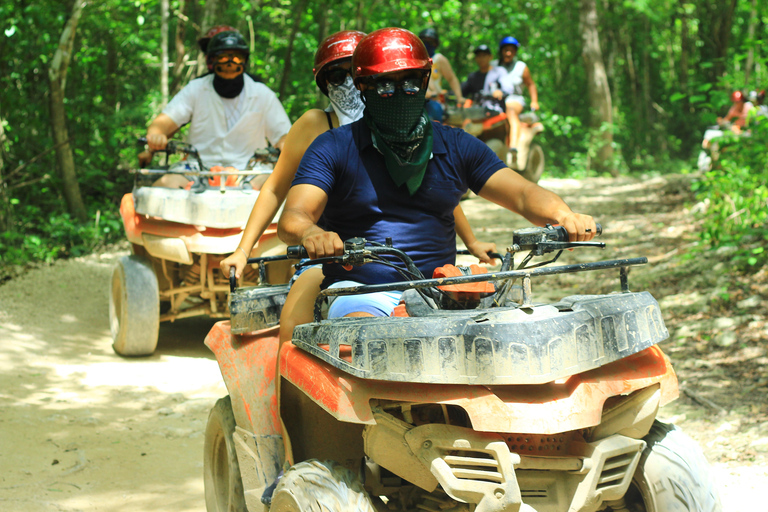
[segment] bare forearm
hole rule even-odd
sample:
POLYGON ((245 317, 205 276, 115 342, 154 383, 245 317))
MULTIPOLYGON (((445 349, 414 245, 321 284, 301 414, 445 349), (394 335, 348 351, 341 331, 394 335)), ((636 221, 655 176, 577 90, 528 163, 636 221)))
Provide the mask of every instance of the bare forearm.
POLYGON ((282 200, 276 196, 273 190, 262 187, 256 202, 252 210, 242 236, 240 245, 246 253, 250 253, 257 241, 263 234, 266 229, 272 221, 279 207, 282 200))
POLYGON ((467 247, 475 242, 476 238, 468 221, 460 205, 454 209, 455 230, 457 234, 467 247))
POLYGON ((287 244, 292 245, 297 245, 302 243, 305 237, 314 232, 323 231, 307 213, 299 209, 289 209, 285 208, 278 223, 278 235, 281 240, 287 244))
POLYGON ((565 217, 573 213, 566 203, 556 194, 526 180, 514 171, 505 168, 492 175, 480 191, 479 195, 484 198, 523 216, 531 222, 537 225, 554 224, 559 223, 565 217))
POLYGON ((528 89, 529 89, 529 93, 532 105, 534 103, 538 103, 538 95, 537 88, 535 84, 536 83, 531 83, 531 84, 528 89))

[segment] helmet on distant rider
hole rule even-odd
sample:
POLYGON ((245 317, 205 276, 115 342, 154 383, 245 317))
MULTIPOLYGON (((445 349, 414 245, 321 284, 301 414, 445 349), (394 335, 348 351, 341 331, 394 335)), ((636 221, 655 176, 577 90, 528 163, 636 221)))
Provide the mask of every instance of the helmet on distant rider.
POLYGON ((351 59, 356 47, 367 34, 359 31, 349 30, 335 33, 325 38, 319 45, 314 57, 313 73, 317 85, 324 94, 328 95, 326 81, 322 73, 326 67, 343 59, 351 59))
POLYGON ((248 57, 250 53, 248 45, 242 35, 236 31, 222 31, 213 36, 209 42, 207 48, 207 56, 212 57, 219 53, 226 51, 238 51, 244 53, 248 57))
POLYGON ((731 94, 731 101, 735 103, 736 102, 740 102, 745 101, 745 98, 743 93, 739 90, 735 91, 731 94))
POLYGON ((358 45, 352 57, 352 67, 356 86, 363 79, 385 73, 409 70, 422 70, 428 73, 432 67, 432 61, 422 41, 414 34, 407 30, 399 28, 384 28, 375 31, 366 36, 358 45))
POLYGON ((247 43, 241 34, 236 31, 223 31, 214 35, 207 44, 206 61, 209 71, 213 71, 215 58, 219 54, 223 52, 232 51, 243 53, 245 58, 245 62, 247 63, 250 53, 247 43))
POLYGON ((520 44, 518 40, 514 37, 510 36, 505 36, 507 37, 502 38, 499 44, 499 49, 507 45, 513 45, 517 48, 519 48, 520 44))
POLYGON ((429 40, 433 41, 435 46, 439 45, 439 37, 436 29, 430 27, 422 30, 418 35, 418 36, 422 41, 429 40))
POLYGON ((233 32, 237 32, 236 28, 226 25, 218 25, 209 29, 204 36, 200 37, 197 41, 200 48, 203 53, 207 53, 207 48, 208 44, 213 37, 217 34, 221 32, 229 31, 233 32))

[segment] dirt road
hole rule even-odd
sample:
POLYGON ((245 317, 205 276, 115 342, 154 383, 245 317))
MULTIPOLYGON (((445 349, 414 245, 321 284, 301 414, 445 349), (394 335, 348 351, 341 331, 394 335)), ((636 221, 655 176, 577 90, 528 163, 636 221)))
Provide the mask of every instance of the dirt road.
MULTIPOLYGON (((108 286, 112 265, 125 250, 66 261, 30 272, 0 286, 0 510, 13 512, 86 511, 163 511, 196 512, 204 510, 202 472, 203 431, 209 410, 217 398, 226 394, 215 360, 201 341, 214 322, 197 318, 162 325, 157 353, 147 359, 122 359, 111 352, 108 322, 108 286)), ((768 383, 761 368, 768 364, 765 289, 747 290, 733 315, 711 293, 724 287, 716 275, 694 290, 686 288, 693 278, 681 269, 692 264, 677 258, 692 241, 690 215, 685 208, 684 179, 552 180, 541 183, 564 196, 575 209, 595 214, 606 226, 607 253, 572 252, 563 256, 563 261, 646 255, 654 262, 629 277, 634 289, 647 288, 660 299, 672 337, 663 345, 677 366, 684 395, 661 413, 676 422, 703 446, 718 474, 725 511, 768 511, 762 491, 768 487, 768 383)), ((509 232, 525 222, 475 197, 462 203, 480 238, 497 242, 500 248, 510 240, 509 232)), ((615 285, 613 277, 600 280, 566 276, 559 280, 558 295, 573 294, 575 290, 606 291, 615 285)), ((707 262, 709 275, 727 272, 707 262)))

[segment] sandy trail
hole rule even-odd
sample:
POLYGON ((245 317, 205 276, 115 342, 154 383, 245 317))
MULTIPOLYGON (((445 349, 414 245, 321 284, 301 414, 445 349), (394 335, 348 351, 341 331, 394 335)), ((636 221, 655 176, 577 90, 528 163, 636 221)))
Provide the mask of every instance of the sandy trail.
MULTIPOLYGON (((35 270, 0 286, 0 510, 13 512, 136 511, 204 512, 202 468, 203 434, 209 409, 226 392, 215 360, 202 341, 214 322, 207 319, 189 319, 162 325, 157 353, 148 358, 124 359, 112 353, 108 322, 108 284, 113 264, 124 252, 116 252, 59 262, 52 266, 35 270)), ((725 511, 768 511, 762 492, 768 485, 768 424, 755 426, 737 412, 719 416, 684 398, 662 411, 702 444, 718 474, 725 511), (741 449, 765 446, 765 450, 753 449, 748 457, 736 456, 741 449)), ((612 203, 614 236, 643 234, 646 222, 668 222, 660 217, 683 215, 683 203, 649 212, 661 218, 647 218, 650 213, 619 207, 622 199, 650 197, 658 192, 658 183, 626 179, 616 181, 595 179, 582 181, 552 180, 542 183, 563 195, 576 208, 590 212, 612 203)), ((503 248, 512 229, 525 226, 525 222, 476 197, 462 203, 480 238, 495 241, 503 248)), ((652 257, 673 250, 660 243, 635 246, 652 257)), ((604 257, 629 255, 626 247, 618 247, 604 257)), ((665 232, 671 243, 682 233, 665 232)))

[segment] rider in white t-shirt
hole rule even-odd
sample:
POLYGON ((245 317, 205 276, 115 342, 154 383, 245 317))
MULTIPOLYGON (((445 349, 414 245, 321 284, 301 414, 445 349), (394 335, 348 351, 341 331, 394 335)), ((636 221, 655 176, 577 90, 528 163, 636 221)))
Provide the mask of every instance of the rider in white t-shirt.
MULTIPOLYGON (((254 80, 244 72, 249 55, 248 46, 239 32, 225 31, 213 36, 207 46, 207 59, 213 72, 190 82, 170 101, 164 110, 147 128, 147 140, 150 150, 162 150, 167 144, 168 138, 182 126, 189 123, 187 141, 197 148, 204 164, 210 167, 218 165, 244 169, 255 150, 267 147, 267 140, 280 150, 284 139, 290 129, 291 123, 276 95, 265 85, 254 80)), ((189 181, 183 175, 165 175, 154 185, 175 188, 184 188, 189 181)), ((264 179, 252 181, 254 188, 259 188, 264 179)))

